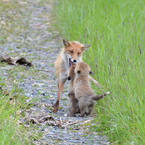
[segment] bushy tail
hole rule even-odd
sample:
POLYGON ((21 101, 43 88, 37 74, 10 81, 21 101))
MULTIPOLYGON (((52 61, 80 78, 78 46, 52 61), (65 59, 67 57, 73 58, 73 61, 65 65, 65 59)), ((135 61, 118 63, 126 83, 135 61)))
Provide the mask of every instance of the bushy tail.
POLYGON ((106 92, 106 93, 99 95, 94 96, 90 97, 93 99, 91 100, 96 100, 96 101, 101 99, 105 96, 109 94, 110 94, 110 92, 106 92))

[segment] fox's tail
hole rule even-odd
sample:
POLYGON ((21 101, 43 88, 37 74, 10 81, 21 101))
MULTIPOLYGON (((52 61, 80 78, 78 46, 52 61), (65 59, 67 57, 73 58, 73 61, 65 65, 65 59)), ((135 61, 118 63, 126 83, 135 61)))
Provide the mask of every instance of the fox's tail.
POLYGON ((95 101, 99 100, 105 96, 109 94, 110 94, 110 92, 106 92, 106 93, 100 95, 92 96, 91 99, 93 100, 97 100, 95 101))

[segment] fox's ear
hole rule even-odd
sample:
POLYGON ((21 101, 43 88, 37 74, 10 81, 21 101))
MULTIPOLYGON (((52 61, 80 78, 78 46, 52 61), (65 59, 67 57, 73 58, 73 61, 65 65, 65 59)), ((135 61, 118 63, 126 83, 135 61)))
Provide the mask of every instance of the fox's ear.
POLYGON ((81 47, 83 51, 88 49, 91 45, 90 45, 85 44, 81 47))
POLYGON ((66 47, 70 46, 70 45, 69 41, 68 41, 64 39, 63 40, 63 45, 66 47))

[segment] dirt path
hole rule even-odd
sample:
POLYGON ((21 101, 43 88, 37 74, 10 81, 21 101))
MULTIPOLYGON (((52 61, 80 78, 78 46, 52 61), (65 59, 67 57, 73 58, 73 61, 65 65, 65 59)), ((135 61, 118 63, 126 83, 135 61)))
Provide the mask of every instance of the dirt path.
MULTIPOLYGON (((28 101, 33 98, 34 100, 39 98, 39 102, 44 103, 51 104, 55 102, 57 95, 57 79, 54 74, 54 62, 62 46, 61 40, 58 32, 55 32, 51 25, 51 16, 52 4, 47 0, 35 0, 15 1, 3 0, 3 2, 0 2, 0 9, 2 16, 0 20, 0 33, 1 37, 0 42, 0 55, 7 55, 15 57, 18 56, 24 56, 33 62, 33 68, 18 66, 13 66, 7 65, 1 66, 0 73, 7 84, 7 87, 12 88, 12 84, 19 83, 19 87, 24 91, 26 96, 28 97, 28 101), (41 71, 36 71, 39 70, 46 70, 51 72, 41 71)), ((38 126, 38 130, 42 132, 42 138, 34 142, 34 144, 73 144, 110 144, 106 141, 106 137, 98 136, 97 133, 93 132, 78 123, 77 127, 72 125, 66 128, 61 128, 54 126, 46 125, 42 124, 38 126)), ((72 122, 74 121, 79 122, 83 122, 86 120, 90 120, 94 117, 86 117, 82 118, 78 117, 65 117, 68 112, 67 101, 68 98, 67 85, 66 85, 63 96, 60 102, 60 110, 56 114, 52 113, 48 107, 43 106, 34 106, 26 111, 27 116, 32 115, 39 113, 40 114, 50 115, 59 120, 72 122)))

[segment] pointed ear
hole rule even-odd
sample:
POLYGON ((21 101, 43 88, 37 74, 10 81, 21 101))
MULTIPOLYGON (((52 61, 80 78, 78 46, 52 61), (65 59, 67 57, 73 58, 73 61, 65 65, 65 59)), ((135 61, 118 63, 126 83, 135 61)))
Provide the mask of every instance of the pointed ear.
POLYGON ((63 43, 64 47, 66 47, 70 46, 70 45, 69 41, 68 41, 64 39, 63 38, 63 43))
POLYGON ((91 45, 84 44, 81 48, 82 48, 82 51, 84 51, 88 49, 91 45))

